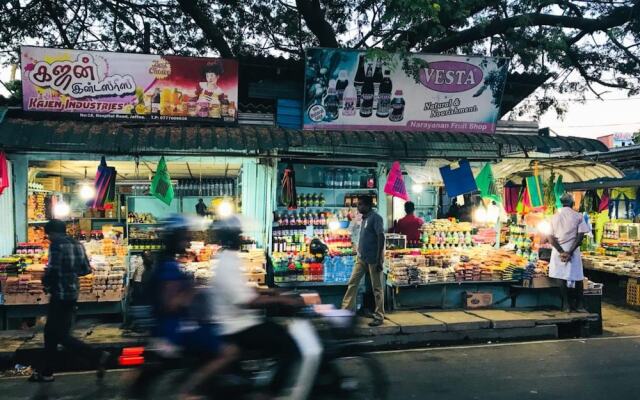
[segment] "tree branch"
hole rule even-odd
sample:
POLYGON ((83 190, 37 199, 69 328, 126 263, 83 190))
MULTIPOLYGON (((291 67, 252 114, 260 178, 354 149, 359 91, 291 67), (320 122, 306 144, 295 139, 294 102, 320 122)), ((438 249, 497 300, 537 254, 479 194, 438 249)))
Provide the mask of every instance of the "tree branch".
POLYGON ((613 10, 608 14, 596 19, 574 17, 545 14, 525 14, 505 19, 497 19, 485 24, 481 24, 436 41, 421 49, 426 52, 442 52, 471 42, 475 42, 519 27, 538 26, 540 25, 579 29, 586 33, 602 31, 621 25, 640 16, 640 0, 635 0, 634 7, 619 7, 613 10))
MULTIPOLYGON (((408 31, 401 37, 394 41, 391 45, 392 48, 398 48, 404 45, 404 47, 408 50, 414 47, 417 43, 425 37, 421 34, 435 24, 431 20, 425 21, 414 27, 408 31)), ((468 16, 469 18, 484 10, 489 7, 494 7, 499 4, 499 0, 486 0, 475 5, 469 12, 468 16)), ((455 21, 447 15, 443 13, 438 15, 441 24, 447 31, 458 22, 455 21)))
POLYGON ((74 47, 67 35, 65 28, 60 20, 58 15, 57 15, 51 0, 45 0, 45 7, 49 16, 52 20, 57 29, 61 39, 63 43, 67 48, 71 49, 74 47))
POLYGON ((230 47, 219 28, 205 12, 201 9, 196 0, 176 0, 182 10, 193 19, 196 24, 203 32, 205 37, 211 46, 219 52, 221 57, 226 58, 231 58, 234 56, 230 47))
POLYGON ((640 58, 637 56, 621 43, 615 37, 610 31, 607 31, 607 34, 610 40, 630 58, 635 61, 639 68, 640 66, 640 58))
POLYGON ((320 0, 296 0, 296 5, 299 12, 306 23, 307 26, 316 37, 318 39, 320 46, 334 48, 339 47, 336 36, 336 34, 332 27, 326 19, 324 10, 321 7, 320 0))

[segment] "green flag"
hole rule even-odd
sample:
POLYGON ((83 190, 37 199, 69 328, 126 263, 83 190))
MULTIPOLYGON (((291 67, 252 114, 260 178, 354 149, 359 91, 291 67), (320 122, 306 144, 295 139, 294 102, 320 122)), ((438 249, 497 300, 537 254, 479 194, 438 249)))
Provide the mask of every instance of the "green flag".
POLYGON ((483 199, 489 199, 494 201, 497 203, 503 203, 500 195, 498 192, 495 180, 492 172, 491 165, 487 163, 476 177, 475 179, 477 187, 479 190, 483 199))
POLYGON ((560 200, 560 199, 565 192, 565 190, 563 182, 563 176, 561 175, 560 174, 554 186, 554 193, 555 197, 556 209, 560 209, 562 208, 562 204, 560 200))
POLYGON ((161 157, 155 174, 151 184, 150 193, 157 198, 166 204, 170 205, 174 197, 174 190, 172 186, 171 180, 164 157, 161 157))
POLYGON ((543 188, 541 180, 538 176, 530 176, 526 178, 526 183, 531 207, 535 209, 544 206, 543 197, 543 188))

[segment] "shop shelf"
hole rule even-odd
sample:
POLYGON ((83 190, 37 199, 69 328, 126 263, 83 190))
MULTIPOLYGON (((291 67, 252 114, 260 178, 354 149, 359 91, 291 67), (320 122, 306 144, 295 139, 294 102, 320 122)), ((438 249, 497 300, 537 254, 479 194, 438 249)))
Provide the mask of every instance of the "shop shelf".
POLYGON ((40 189, 28 189, 28 192, 31 193, 59 193, 50 190, 40 189))
POLYGON ((511 284, 516 283, 521 281, 513 280, 501 280, 497 281, 455 281, 437 282, 433 282, 421 284, 417 284, 397 285, 392 282, 387 281, 387 286, 394 287, 420 287, 425 286, 448 285, 463 285, 467 284, 471 285, 484 284, 511 284))
POLYGON ((294 210, 289 210, 287 206, 278 206, 277 209, 279 210, 283 210, 294 211, 303 209, 320 209, 343 208, 354 208, 352 207, 347 207, 343 205, 326 205, 322 206, 316 206, 298 207, 294 210))
POLYGON ((274 284, 278 287, 287 288, 306 287, 339 286, 347 286, 349 282, 282 282, 274 284))
POLYGON ((365 192, 377 191, 377 188, 331 188, 327 187, 311 186, 306 186, 296 185, 296 189, 312 189, 316 190, 337 191, 367 191, 365 192))
POLYGON ((45 224, 49 222, 48 220, 36 220, 32 221, 28 221, 28 224, 36 225, 41 224, 45 224))
POLYGON ((155 226, 162 225, 162 223, 158 222, 154 223, 128 223, 129 226, 155 226))

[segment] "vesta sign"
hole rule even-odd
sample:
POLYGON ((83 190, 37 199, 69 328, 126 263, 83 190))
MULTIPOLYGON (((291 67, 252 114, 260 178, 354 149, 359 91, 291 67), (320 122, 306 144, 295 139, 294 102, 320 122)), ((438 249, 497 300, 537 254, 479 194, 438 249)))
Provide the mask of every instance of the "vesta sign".
POLYGON ((420 72, 420 81, 426 87, 435 91, 446 93, 456 93, 469 90, 480 84, 483 80, 483 73, 481 69, 474 65, 463 62, 455 61, 436 61, 429 63, 428 68, 423 68, 420 72))
POLYGON ((502 97, 510 61, 505 58, 443 54, 397 54, 384 52, 321 48, 312 48, 306 50, 305 93, 303 112, 303 128, 309 129, 335 131, 341 129, 352 130, 424 131, 493 133, 499 116, 502 97))

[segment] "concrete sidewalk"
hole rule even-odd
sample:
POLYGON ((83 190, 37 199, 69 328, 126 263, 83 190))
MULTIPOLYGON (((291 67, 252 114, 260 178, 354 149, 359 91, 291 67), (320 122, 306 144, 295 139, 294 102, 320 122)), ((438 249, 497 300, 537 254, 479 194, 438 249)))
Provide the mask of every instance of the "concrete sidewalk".
MULTIPOLYGON (((370 350, 403 349, 439 345, 485 342, 553 339, 569 335, 561 333, 569 326, 570 336, 589 336, 589 324, 598 322, 598 314, 574 313, 565 313, 557 311, 541 311, 468 310, 464 311, 405 311, 390 313, 382 326, 373 328, 368 326, 369 319, 358 319, 354 335, 363 339, 359 349, 370 350)), ((16 364, 31 365, 42 353, 44 346, 42 329, 35 331, 0 331, 0 369, 12 368, 16 364)), ((118 354, 122 348, 138 345, 144 343, 144 337, 122 330, 119 324, 92 324, 81 320, 80 327, 74 330, 75 336, 96 347, 118 354)))

